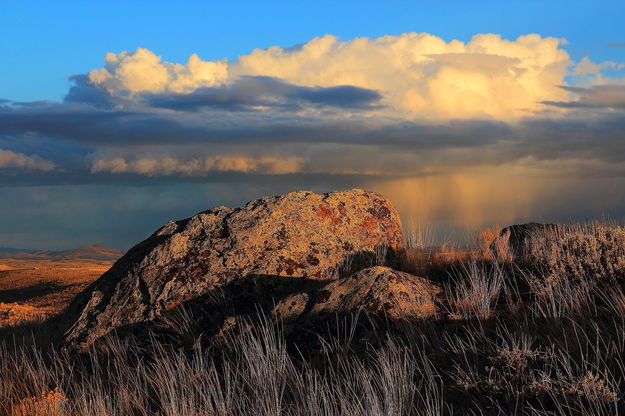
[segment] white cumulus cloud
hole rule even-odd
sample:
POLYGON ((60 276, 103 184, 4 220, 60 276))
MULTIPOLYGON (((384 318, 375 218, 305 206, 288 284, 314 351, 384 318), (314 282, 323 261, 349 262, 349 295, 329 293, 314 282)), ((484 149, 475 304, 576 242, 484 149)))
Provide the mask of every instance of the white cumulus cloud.
POLYGON ((265 76, 278 78, 291 84, 309 87, 331 87, 347 85, 378 91, 383 97, 384 110, 377 109, 370 112, 389 116, 416 119, 443 119, 476 118, 511 119, 529 115, 546 108, 541 102, 565 100, 568 94, 556 86, 563 85, 571 62, 559 39, 530 34, 509 41, 496 34, 478 34, 467 42, 444 40, 428 33, 407 33, 400 35, 342 41, 331 35, 315 38, 296 48, 271 47, 267 49, 257 49, 232 61, 203 61, 193 54, 185 65, 166 62, 149 50, 140 48, 133 52, 110 53, 105 56, 106 67, 89 72, 88 79, 94 85, 104 89, 114 96, 131 96, 138 93, 190 93, 199 88, 228 84, 239 78, 249 76, 265 76))
POLYGON ((203 61, 195 54, 191 55, 186 65, 165 62, 161 62, 161 58, 145 48, 139 48, 134 53, 124 52, 118 54, 108 53, 105 57, 106 67, 93 70, 88 73, 88 78, 91 83, 104 89, 113 95, 142 92, 161 92, 168 91, 178 93, 190 92, 199 87, 208 87, 218 84, 227 78, 227 66, 225 61, 203 61))
POLYGON ((343 42, 331 35, 314 39, 295 50, 276 47, 263 50, 257 49, 248 55, 240 57, 230 70, 233 75, 265 75, 278 77, 297 84, 326 86, 344 84, 379 90, 385 95, 386 102, 395 111, 411 117, 459 118, 488 117, 500 119, 528 115, 528 111, 542 110, 541 101, 565 98, 565 94, 555 86, 563 83, 570 61, 567 52, 560 48, 561 40, 530 34, 510 41, 493 34, 478 34, 468 42, 453 41, 447 42, 440 38, 426 33, 408 33, 397 36, 385 36, 373 39, 361 38, 343 42))

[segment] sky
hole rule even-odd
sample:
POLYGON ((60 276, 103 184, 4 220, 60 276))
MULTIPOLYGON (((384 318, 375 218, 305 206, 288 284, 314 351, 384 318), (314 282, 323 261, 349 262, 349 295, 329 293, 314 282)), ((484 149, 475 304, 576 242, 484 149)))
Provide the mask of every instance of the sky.
POLYGON ((0 247, 63 249, 95 243, 127 249, 165 223, 219 205, 238 206, 251 199, 303 189, 321 192, 356 187, 378 191, 390 198, 399 209, 406 230, 425 229, 437 239, 459 239, 482 227, 528 221, 576 221, 592 218, 624 218, 625 212, 625 33, 622 29, 624 2, 534 1, 236 2, 171 2, 157 1, 6 1, 0 2, 0 176, 0 247))

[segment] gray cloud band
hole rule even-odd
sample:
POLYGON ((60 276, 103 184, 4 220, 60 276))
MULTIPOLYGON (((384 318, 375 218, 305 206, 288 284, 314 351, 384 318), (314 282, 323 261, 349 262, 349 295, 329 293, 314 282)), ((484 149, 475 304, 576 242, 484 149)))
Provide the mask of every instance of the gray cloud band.
MULTIPOLYGON (((350 86, 323 88, 300 87, 269 77, 245 77, 230 86, 199 89, 189 94, 144 94, 138 99, 113 105, 113 98, 82 79, 78 80, 64 102, 0 103, 0 149, 31 155, 54 164, 58 172, 13 172, 10 183, 65 182, 76 182, 75 176, 93 176, 88 181, 129 181, 132 176, 148 172, 152 176, 162 176, 239 178, 248 174, 420 175, 426 172, 453 172, 469 166, 494 165, 530 158, 535 161, 581 159, 614 164, 625 162, 625 114, 619 111, 625 92, 622 86, 606 86, 587 88, 562 87, 579 97, 576 101, 547 103, 551 105, 595 109, 589 114, 574 112, 567 116, 528 118, 514 123, 486 120, 458 120, 435 124, 369 115, 367 111, 379 103, 380 93, 350 86), (332 108, 352 109, 349 116, 332 114, 332 108), (279 164, 290 164, 286 169, 280 169, 279 164), (92 168, 99 159, 99 169, 92 168)), ((604 169, 607 175, 622 175, 623 169, 604 169)))
POLYGON ((598 85, 587 88, 565 86, 561 86, 562 89, 571 93, 577 97, 572 101, 546 101, 542 103, 553 106, 573 109, 577 108, 596 109, 617 109, 621 110, 625 109, 625 85, 598 85))

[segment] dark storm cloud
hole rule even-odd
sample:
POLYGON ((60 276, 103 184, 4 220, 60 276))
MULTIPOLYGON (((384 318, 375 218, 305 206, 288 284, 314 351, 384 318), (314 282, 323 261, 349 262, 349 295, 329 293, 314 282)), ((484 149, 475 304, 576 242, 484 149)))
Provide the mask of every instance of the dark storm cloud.
POLYGON ((580 119, 529 119, 520 124, 515 132, 514 138, 508 151, 512 158, 518 158, 530 156, 538 160, 594 159, 605 162, 614 163, 625 162, 625 113, 615 113, 580 119))
POLYGON ((108 92, 91 84, 86 75, 74 75, 69 78, 73 83, 64 99, 65 103, 87 103, 97 108, 104 109, 110 109, 121 102, 112 97, 108 92))
POLYGON ((173 93, 144 95, 145 100, 148 105, 159 108, 164 108, 181 111, 197 111, 201 109, 212 109, 224 111, 252 111, 260 107, 265 108, 269 107, 278 109, 282 111, 297 111, 307 106, 328 107, 336 107, 346 109, 372 109, 382 97, 377 91, 352 86, 320 87, 304 87, 290 84, 276 78, 260 76, 248 77, 242 77, 230 84, 224 86, 199 88, 188 94, 173 93))
POLYGON ((601 108, 625 109, 625 85, 597 85, 587 88, 563 86, 561 88, 576 95, 577 99, 574 101, 558 102, 560 101, 547 101, 543 103, 549 105, 564 108, 601 108))
POLYGON ((321 106, 325 106, 338 107, 348 109, 365 109, 372 108, 381 99, 381 95, 376 91, 347 85, 345 86, 328 87, 324 88, 318 87, 314 88, 306 87, 297 87, 289 97, 321 106))
POLYGON ((111 143, 118 141, 126 142, 141 138, 145 133, 160 132, 156 139, 162 135, 173 134, 179 130, 179 123, 150 113, 130 110, 106 110, 87 105, 70 103, 63 104, 57 103, 31 103, 27 105, 23 103, 15 103, 0 108, 0 136, 21 135, 34 135, 42 138, 59 140, 87 146, 111 143))
MULTIPOLYGON (((572 110, 554 117, 539 116, 508 122, 489 120, 454 120, 442 122, 424 122, 374 115, 366 110, 379 106, 378 92, 352 87, 314 88, 298 87, 273 78, 249 77, 227 87, 203 88, 191 94, 146 94, 135 97, 114 97, 88 83, 85 77, 77 77, 64 103, 0 101, 0 149, 51 162, 53 170, 0 169, 0 200, 12 201, 3 205, 5 245, 52 246, 60 235, 69 235, 71 229, 92 230, 74 241, 64 237, 69 246, 95 242, 125 247, 172 218, 182 218, 220 203, 235 206, 262 195, 283 193, 296 189, 328 190, 370 186, 379 182, 427 177, 414 188, 402 187, 401 194, 419 193, 422 184, 425 204, 437 192, 445 203, 432 209, 437 215, 447 207, 464 207, 463 198, 476 192, 475 188, 453 188, 455 176, 470 175, 473 168, 490 168, 485 185, 478 186, 493 195, 482 203, 480 211, 507 200, 504 211, 514 208, 525 183, 559 181, 557 187, 569 186, 570 192, 555 188, 541 197, 538 207, 556 203, 550 212, 560 212, 562 206, 600 207, 592 215, 610 205, 614 212, 623 212, 622 185, 625 181, 625 113, 621 98, 624 94, 622 86, 565 89, 577 97, 572 110), (293 168, 279 172, 259 169, 206 168, 206 158, 223 156, 241 159, 276 155, 273 167, 296 156, 293 168), (511 183, 509 194, 504 195, 488 186, 490 180, 511 183), (197 176, 184 174, 186 167, 200 162, 197 176), (156 167, 141 171, 140 162, 156 161, 156 167), (24 223, 36 224, 35 231, 22 235, 24 223), (522 173, 498 178, 521 165, 522 173), (428 191, 423 184, 434 180, 428 191)), ((549 103, 564 108, 566 103, 549 103)))
MULTIPOLYGON (((257 142, 324 143, 335 143, 397 145, 416 145, 428 148, 452 146, 474 146, 492 142, 511 130, 505 123, 490 121, 454 121, 440 125, 426 125, 398 120, 356 117, 350 119, 274 114, 239 114, 232 119, 227 111, 216 111, 179 115, 161 111, 133 110, 104 110, 86 105, 41 103, 27 108, 21 105, 0 108, 0 137, 12 135, 28 135, 95 147, 128 147, 156 145, 171 145, 216 143, 229 144, 257 142)), ((319 98, 309 91, 313 99, 325 100, 326 96, 319 98)))
POLYGON ((612 152, 621 145, 625 123, 625 114, 618 112, 584 118, 540 119, 528 119, 514 125, 502 122, 482 120, 459 120, 436 124, 424 124, 399 120, 354 118, 348 119, 317 117, 240 114, 233 119, 228 119, 227 112, 203 112, 179 116, 165 112, 118 110, 105 111, 91 107, 65 104, 38 104, 27 108, 21 106, 0 108, 0 138, 5 137, 28 137, 30 142, 39 138, 46 141, 46 146, 54 147, 56 143, 94 149, 103 148, 120 149, 137 147, 227 145, 231 146, 260 144, 268 146, 275 144, 329 144, 375 146, 418 152, 451 149, 476 148, 501 145, 497 152, 503 157, 513 147, 519 156, 530 154, 537 157, 556 157, 563 154, 595 154, 610 159, 621 156, 612 152))
MULTIPOLYGON (((420 123, 361 120, 328 120, 309 118, 287 117, 267 120, 255 116, 237 117, 237 124, 219 123, 220 117, 197 113, 187 121, 174 119, 168 114, 91 110, 66 107, 67 112, 59 112, 58 106, 43 112, 39 106, 39 111, 16 109, 0 112, 0 129, 13 137, 4 136, 0 143, 10 144, 10 150, 37 149, 37 139, 46 150, 44 157, 62 167, 63 172, 49 173, 26 172, 21 177, 4 177, 4 183, 35 183, 39 181, 58 183, 113 182, 134 184, 133 175, 90 174, 89 154, 107 149, 119 155, 141 158, 143 154, 162 154, 182 158, 240 149, 274 152, 278 149, 297 154, 306 154, 309 160, 306 170, 317 172, 321 166, 331 171, 339 166, 353 171, 368 166, 393 174, 403 171, 408 175, 416 174, 421 169, 436 169, 442 158, 447 164, 444 169, 485 164, 501 164, 529 157, 539 160, 552 160, 590 158, 609 163, 625 162, 625 114, 617 113, 582 119, 529 119, 513 125, 495 121, 454 121, 437 125, 425 125, 420 123), (347 152, 341 160, 337 152, 347 152), (382 153, 389 155, 386 159, 379 158, 382 153)), ((209 172, 204 180, 242 181, 246 174, 209 172)), ((153 179, 138 182, 155 183, 153 179)))

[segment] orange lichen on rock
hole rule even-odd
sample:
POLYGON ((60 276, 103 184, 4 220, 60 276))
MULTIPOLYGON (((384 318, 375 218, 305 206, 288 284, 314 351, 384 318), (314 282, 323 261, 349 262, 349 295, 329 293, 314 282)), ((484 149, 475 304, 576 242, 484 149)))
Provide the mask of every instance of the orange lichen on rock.
POLYGON ((331 222, 336 225, 337 224, 341 223, 341 221, 336 215, 333 210, 328 204, 324 203, 318 206, 316 210, 316 214, 318 218, 323 219, 330 219, 331 222))
POLYGON ((373 229, 376 226, 377 222, 374 218, 370 217, 368 217, 363 220, 361 224, 361 227, 366 229, 369 230, 373 229))
POLYGON ((58 392, 47 392, 38 396, 26 398, 20 401, 20 403, 12 407, 10 415, 13 416, 66 416, 70 414, 66 411, 67 400, 63 395, 58 392))

